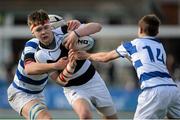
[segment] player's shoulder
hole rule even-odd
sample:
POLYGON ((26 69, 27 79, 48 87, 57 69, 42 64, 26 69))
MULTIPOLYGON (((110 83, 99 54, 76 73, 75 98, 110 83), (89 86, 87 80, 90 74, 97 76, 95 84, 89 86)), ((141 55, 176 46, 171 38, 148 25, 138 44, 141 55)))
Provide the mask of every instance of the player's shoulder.
POLYGON ((38 45, 39 44, 39 40, 36 38, 32 38, 26 42, 25 45, 29 44, 32 43, 30 44, 34 44, 38 45))
POLYGON ((141 40, 143 39, 140 38, 136 38, 131 41, 132 43, 139 42, 143 42, 141 40))
POLYGON ((59 27, 57 28, 52 30, 52 31, 54 34, 54 35, 58 36, 59 35, 63 35, 67 33, 68 32, 64 33, 64 32, 62 28, 63 27, 59 27))
POLYGON ((32 38, 25 43, 25 47, 31 47, 35 49, 37 48, 39 44, 39 40, 36 38, 32 38))
POLYGON ((136 38, 132 40, 131 43, 133 45, 137 45, 135 46, 145 44, 147 41, 142 38, 136 38))

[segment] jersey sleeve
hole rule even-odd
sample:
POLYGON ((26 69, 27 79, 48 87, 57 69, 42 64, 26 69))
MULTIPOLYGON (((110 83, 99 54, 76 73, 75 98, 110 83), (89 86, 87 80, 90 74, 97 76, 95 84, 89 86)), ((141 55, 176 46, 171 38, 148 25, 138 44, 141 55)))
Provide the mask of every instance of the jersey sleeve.
POLYGON ((36 50, 36 49, 38 46, 38 44, 37 43, 32 41, 28 41, 25 45, 24 51, 23 52, 24 56, 24 60, 25 62, 29 60, 35 61, 34 54, 36 50))
POLYGON ((35 53, 27 53, 29 54, 25 54, 24 59, 25 62, 31 60, 31 61, 35 61, 34 54, 35 53))
POLYGON ((136 46, 132 44, 132 40, 131 42, 125 42, 119 46, 116 50, 118 53, 119 55, 120 53, 120 57, 131 57, 131 55, 137 52, 136 46))
POLYGON ((128 53, 124 47, 123 44, 119 46, 118 46, 116 50, 116 51, 119 55, 119 56, 123 58, 128 55, 128 53))

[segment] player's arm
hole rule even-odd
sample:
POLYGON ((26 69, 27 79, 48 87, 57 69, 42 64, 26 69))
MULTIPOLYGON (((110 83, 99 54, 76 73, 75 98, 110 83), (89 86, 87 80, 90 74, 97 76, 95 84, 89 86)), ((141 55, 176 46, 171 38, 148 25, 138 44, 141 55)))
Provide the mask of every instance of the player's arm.
POLYGON ((60 79, 60 73, 57 71, 55 71, 51 73, 50 76, 51 80, 55 81, 56 83, 62 86, 65 86, 68 82, 69 81, 64 81, 60 79))
POLYGON ((84 24, 77 29, 75 30, 75 34, 79 35, 79 37, 84 36, 90 35, 95 33, 99 32, 102 28, 101 24, 97 23, 92 23, 94 22, 90 23, 84 24))
POLYGON ((68 58, 69 60, 69 61, 67 65, 64 70, 59 73, 58 71, 51 72, 53 73, 50 75, 50 78, 56 82, 58 84, 62 86, 65 86, 72 77, 73 74, 75 70, 77 63, 76 64, 76 59, 73 58, 75 57, 71 55, 70 54, 68 58))
POLYGON ((87 36, 95 33, 100 31, 102 27, 101 26, 99 23, 86 23, 88 24, 84 24, 76 29, 76 30, 70 32, 68 36, 66 37, 64 41, 68 41, 65 43, 65 47, 69 49, 73 49, 75 42, 77 42, 78 38, 83 36, 87 36))
POLYGON ((117 58, 120 57, 118 53, 114 50, 107 52, 90 53, 85 52, 87 51, 81 51, 73 52, 73 54, 75 58, 80 60, 87 59, 92 60, 90 61, 104 62, 108 62, 117 58))
POLYGON ((41 74, 49 72, 55 70, 63 70, 67 64, 68 61, 67 58, 62 58, 56 62, 54 63, 39 63, 34 60, 36 59, 31 58, 25 59, 25 65, 24 63, 25 69, 26 74, 31 75, 41 74))
POLYGON ((59 73, 58 71, 54 71, 50 76, 50 78, 58 84, 62 86, 65 86, 72 77, 73 73, 75 69, 74 67, 72 68, 68 65, 70 64, 68 64, 65 69, 61 72, 59 73))

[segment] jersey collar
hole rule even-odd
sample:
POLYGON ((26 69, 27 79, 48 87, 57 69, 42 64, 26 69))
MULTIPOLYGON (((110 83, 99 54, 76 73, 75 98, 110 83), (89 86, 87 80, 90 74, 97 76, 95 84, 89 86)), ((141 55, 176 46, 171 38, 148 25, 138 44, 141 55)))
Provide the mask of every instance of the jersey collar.
POLYGON ((150 36, 146 36, 139 38, 142 39, 146 39, 158 42, 158 43, 162 43, 161 42, 158 38, 150 36))
POLYGON ((51 42, 48 46, 47 44, 47 46, 40 42, 39 43, 40 47, 44 48, 45 49, 54 49, 56 46, 55 38, 53 38, 52 44, 51 42))

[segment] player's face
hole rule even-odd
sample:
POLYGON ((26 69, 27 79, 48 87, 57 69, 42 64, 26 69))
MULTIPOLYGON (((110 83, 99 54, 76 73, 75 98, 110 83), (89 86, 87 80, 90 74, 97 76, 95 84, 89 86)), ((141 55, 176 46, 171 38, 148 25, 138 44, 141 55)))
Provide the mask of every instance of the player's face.
POLYGON ((49 23, 45 24, 41 25, 43 24, 41 24, 34 27, 32 31, 34 35, 38 40, 39 38, 39 41, 45 45, 49 45, 53 40, 53 34, 51 30, 51 27, 49 23))

